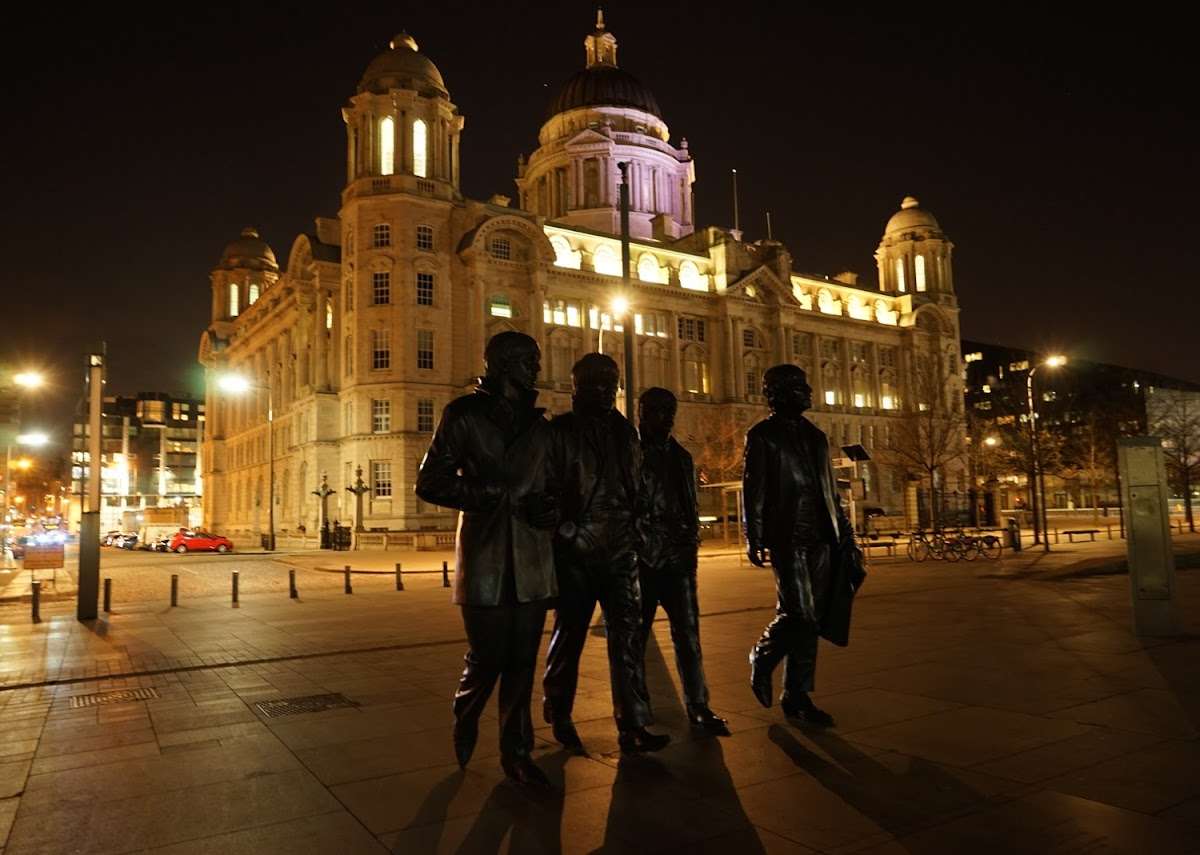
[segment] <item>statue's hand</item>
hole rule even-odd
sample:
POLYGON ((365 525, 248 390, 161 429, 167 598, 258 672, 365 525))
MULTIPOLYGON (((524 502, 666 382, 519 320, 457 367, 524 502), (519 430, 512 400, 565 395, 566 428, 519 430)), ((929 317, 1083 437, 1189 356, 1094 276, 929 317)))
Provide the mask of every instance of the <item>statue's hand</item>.
POLYGON ((767 563, 767 550, 759 543, 752 541, 748 545, 747 555, 750 562, 757 567, 765 567, 767 563))

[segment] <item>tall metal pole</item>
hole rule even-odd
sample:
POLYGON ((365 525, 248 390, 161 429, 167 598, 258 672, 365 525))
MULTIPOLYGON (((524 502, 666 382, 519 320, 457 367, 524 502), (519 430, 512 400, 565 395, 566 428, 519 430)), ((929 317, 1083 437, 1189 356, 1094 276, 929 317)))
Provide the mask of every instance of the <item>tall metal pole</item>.
MULTIPOLYGON (((630 294, 630 272, 631 262, 629 212, 628 162, 618 162, 621 173, 620 198, 620 215, 622 262, 622 284, 623 294, 628 302, 630 294)), ((623 323, 625 396, 625 416, 632 422, 636 416, 633 405, 634 387, 634 350, 636 334, 632 306, 625 311, 626 316, 623 323)))
POLYGON ((268 440, 269 476, 268 505, 268 543, 267 548, 270 552, 275 550, 274 497, 275 487, 273 407, 273 384, 269 370, 267 377, 268 407, 267 418, 269 435, 268 440))
POLYGON ((732 179, 733 201, 734 227, 735 232, 740 233, 740 218, 738 192, 737 179, 737 171, 735 167, 731 171, 732 179))
POLYGON ((1042 510, 1044 503, 1044 495, 1039 499, 1039 484, 1041 469, 1039 434, 1035 407, 1034 388, 1034 379, 1038 366, 1032 366, 1027 376, 1027 402, 1030 425, 1031 446, 1033 467, 1030 489, 1033 506, 1033 512, 1035 524, 1035 534, 1040 526, 1043 546, 1046 552, 1050 551, 1049 539, 1042 510))
POLYGON ((87 448, 89 456, 85 506, 81 511, 79 538, 79 562, 77 592, 77 620, 95 620, 98 616, 100 553, 99 545, 102 477, 102 415, 105 354, 102 344, 99 352, 89 354, 87 359, 89 404, 87 448))

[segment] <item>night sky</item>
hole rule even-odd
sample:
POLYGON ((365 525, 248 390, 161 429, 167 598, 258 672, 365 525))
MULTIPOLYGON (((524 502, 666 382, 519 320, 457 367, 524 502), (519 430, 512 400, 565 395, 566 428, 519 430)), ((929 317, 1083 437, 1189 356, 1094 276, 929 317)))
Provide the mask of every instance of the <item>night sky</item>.
MULTIPOLYGON (((765 236, 766 210, 801 271, 832 274, 848 268, 875 282, 873 253, 886 221, 906 194, 917 195, 956 244, 955 275, 965 337, 1017 346, 1043 347, 1200 381, 1195 345, 1200 229, 1193 65, 1186 27, 1165 20, 1095 20, 1097 6, 1075 17, 1042 7, 987 6, 993 17, 964 19, 974 5, 895 4, 887 13, 838 13, 763 4, 653 5, 619 2, 604 7, 621 65, 651 87, 676 141, 686 135, 697 163, 698 222, 732 226, 730 168, 740 172, 742 226, 750 240, 765 236)), ((403 28, 437 64, 465 120, 462 155, 464 193, 473 198, 513 195, 516 157, 533 150, 545 107, 561 83, 584 63, 582 41, 594 21, 594 5, 387 4, 385 8, 258 3, 251 9, 161 5, 127 13, 108 5, 9 27, 4 55, 8 116, 3 124, 5 281, 3 357, 51 369, 57 388, 30 413, 60 433, 81 389, 83 353, 99 337, 109 342, 111 392, 199 390, 196 345, 209 318, 209 271, 243 225, 256 224, 284 264, 292 241, 318 215, 336 216, 344 172, 344 128, 339 112, 369 61, 403 28)))

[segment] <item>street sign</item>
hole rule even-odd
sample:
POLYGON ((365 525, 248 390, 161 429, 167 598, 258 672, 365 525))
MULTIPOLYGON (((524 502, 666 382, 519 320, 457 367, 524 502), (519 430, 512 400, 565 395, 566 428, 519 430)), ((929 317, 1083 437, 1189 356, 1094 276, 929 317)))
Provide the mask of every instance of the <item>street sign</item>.
POLYGON ((64 547, 62 543, 56 544, 27 544, 25 550, 23 569, 30 570, 58 569, 64 567, 64 547))

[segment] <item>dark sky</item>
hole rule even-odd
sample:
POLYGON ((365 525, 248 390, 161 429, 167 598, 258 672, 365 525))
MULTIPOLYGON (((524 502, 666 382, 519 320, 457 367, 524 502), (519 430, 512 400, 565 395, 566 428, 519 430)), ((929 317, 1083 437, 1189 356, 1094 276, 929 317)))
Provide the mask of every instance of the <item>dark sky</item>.
MULTIPOLYGON (((621 2, 605 6, 622 65, 654 90, 674 138, 687 137, 697 164, 698 221, 731 226, 730 168, 739 169, 743 226, 750 239, 764 236, 767 209, 800 270, 827 273, 853 268, 874 281, 873 253, 886 221, 906 193, 918 196, 956 243, 955 269, 964 336, 1018 346, 1043 347, 1200 381, 1195 344, 1200 228, 1192 54, 1181 22, 1097 18, 1097 6, 1073 12, 988 4, 989 17, 970 17, 972 5, 899 4, 883 13, 820 11, 797 4, 649 4, 621 2)), ((105 3, 64 17, 29 19, 6 34, 3 141, 4 357, 50 367, 58 388, 32 416, 54 422, 75 404, 88 342, 108 341, 111 391, 197 389, 196 346, 210 313, 209 270, 243 225, 256 224, 284 263, 293 238, 317 215, 336 215, 344 173, 344 131, 339 111, 369 61, 398 29, 407 29, 439 67, 466 121, 462 154, 464 191, 475 199, 514 191, 515 158, 532 150, 545 106, 560 83, 583 64, 582 41, 595 17, 592 4, 356 4, 308 13, 302 5, 263 3, 245 7, 164 4, 126 12, 105 3)))

